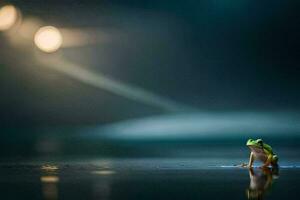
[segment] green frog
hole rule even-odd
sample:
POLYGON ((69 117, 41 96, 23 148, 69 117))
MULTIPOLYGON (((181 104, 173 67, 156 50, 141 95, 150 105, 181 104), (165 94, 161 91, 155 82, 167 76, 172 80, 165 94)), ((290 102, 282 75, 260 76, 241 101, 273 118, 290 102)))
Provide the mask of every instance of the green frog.
POLYGON ((251 168, 253 164, 254 160, 260 160, 264 164, 260 167, 263 168, 267 167, 271 165, 273 167, 278 167, 278 156, 275 154, 274 154, 271 146, 265 143, 264 143, 262 139, 252 140, 254 139, 248 139, 247 143, 246 144, 250 149, 251 153, 250 154, 249 162, 247 166, 247 167, 251 168))

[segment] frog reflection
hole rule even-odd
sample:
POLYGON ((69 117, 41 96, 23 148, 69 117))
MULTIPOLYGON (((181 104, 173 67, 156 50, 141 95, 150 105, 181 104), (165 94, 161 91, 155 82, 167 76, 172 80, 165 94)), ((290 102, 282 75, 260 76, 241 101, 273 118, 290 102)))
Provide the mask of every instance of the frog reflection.
POLYGON ((275 179, 279 177, 279 173, 278 168, 271 168, 273 169, 267 168, 259 169, 255 170, 252 168, 249 169, 249 173, 250 181, 249 188, 247 188, 246 193, 248 199, 263 199, 264 196, 267 191, 271 189, 273 181, 275 179))

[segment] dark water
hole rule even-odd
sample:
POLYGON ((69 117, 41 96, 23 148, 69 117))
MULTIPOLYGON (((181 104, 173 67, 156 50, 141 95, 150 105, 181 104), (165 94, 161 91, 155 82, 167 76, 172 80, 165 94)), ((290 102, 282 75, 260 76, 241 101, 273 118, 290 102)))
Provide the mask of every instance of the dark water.
POLYGON ((299 165, 294 165, 287 163, 277 171, 267 170, 262 170, 256 167, 253 171, 243 168, 235 167, 229 164, 238 162, 238 159, 186 159, 149 158, 145 159, 124 159, 74 160, 50 162, 43 161, 35 162, 1 163, 0 168, 0 186, 2 199, 108 199, 135 199, 139 200, 162 199, 277 199, 298 199, 300 192, 299 188, 300 184, 300 172, 299 165))

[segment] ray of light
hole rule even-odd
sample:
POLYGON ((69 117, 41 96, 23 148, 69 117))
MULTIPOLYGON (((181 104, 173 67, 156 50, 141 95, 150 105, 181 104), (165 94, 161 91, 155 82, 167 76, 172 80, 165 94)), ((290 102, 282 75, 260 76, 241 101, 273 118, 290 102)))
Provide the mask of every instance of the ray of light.
POLYGON ((54 69, 77 80, 94 87, 105 90, 114 94, 145 104, 163 109, 167 111, 180 111, 190 109, 186 106, 177 103, 173 101, 150 92, 136 86, 135 86, 109 78, 98 72, 96 73, 92 72, 77 64, 58 56, 45 56, 45 57, 38 55, 37 58, 41 65, 54 69))
POLYGON ((98 128, 92 135, 97 136, 100 132, 102 138, 104 134, 107 138, 126 139, 161 139, 166 138, 170 139, 195 138, 208 138, 231 137, 245 137, 250 136, 254 137, 279 136, 285 136, 287 133, 294 136, 299 136, 300 126, 299 113, 281 112, 234 112, 214 113, 197 112, 191 113, 170 114, 157 116, 147 117, 143 119, 133 119, 108 125, 100 130, 98 128))
POLYGON ((111 36, 106 33, 105 32, 95 28, 82 28, 78 29, 74 28, 60 28, 60 31, 64 39, 62 46, 62 48, 81 47, 81 46, 94 45, 101 43, 103 43, 111 40, 111 36))

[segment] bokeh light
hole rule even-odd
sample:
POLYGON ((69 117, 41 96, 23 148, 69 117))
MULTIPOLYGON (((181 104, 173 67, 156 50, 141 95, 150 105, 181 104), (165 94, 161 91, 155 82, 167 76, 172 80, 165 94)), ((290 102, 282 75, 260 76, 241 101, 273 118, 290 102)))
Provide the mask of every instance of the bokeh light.
POLYGON ((38 48, 43 51, 49 53, 57 51, 61 46, 63 41, 62 36, 59 30, 56 28, 52 26, 46 26, 41 28, 40 28, 35 35, 34 40, 35 43, 38 48))
POLYGON ((7 5, 0 8, 0 31, 4 31, 9 29, 14 26, 14 25, 17 21, 18 17, 18 12, 16 8, 12 5, 7 5))

